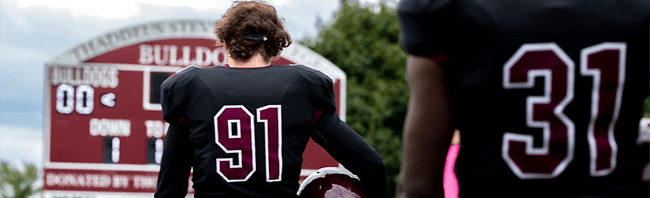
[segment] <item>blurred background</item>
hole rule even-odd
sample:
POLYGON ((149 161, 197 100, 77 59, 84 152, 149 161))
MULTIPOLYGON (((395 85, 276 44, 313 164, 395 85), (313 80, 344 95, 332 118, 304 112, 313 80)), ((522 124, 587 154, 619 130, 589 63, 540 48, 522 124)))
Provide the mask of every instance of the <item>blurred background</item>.
MULTIPOLYGON (((109 31, 132 25, 161 20, 178 19, 219 19, 232 4, 232 0, 187 0, 177 1, 155 0, 123 0, 101 1, 66 0, 0 0, 0 162, 0 172, 6 176, 11 174, 24 176, 26 182, 34 184, 32 191, 37 191, 42 183, 42 176, 32 170, 42 169, 43 132, 44 64, 48 61, 83 42, 109 31)), ((347 122, 381 153, 389 171, 390 196, 394 194, 395 179, 399 170, 401 134, 408 100, 404 69, 405 54, 399 46, 399 26, 395 8, 398 0, 267 0, 285 20, 285 25, 295 42, 303 44, 341 68, 347 75, 347 122)))

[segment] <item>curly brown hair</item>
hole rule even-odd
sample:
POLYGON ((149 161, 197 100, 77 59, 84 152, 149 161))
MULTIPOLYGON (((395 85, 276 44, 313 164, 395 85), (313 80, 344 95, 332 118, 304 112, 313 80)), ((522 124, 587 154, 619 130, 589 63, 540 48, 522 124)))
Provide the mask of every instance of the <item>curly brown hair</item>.
POLYGON ((275 8, 262 2, 252 1, 235 1, 233 5, 216 24, 215 32, 217 39, 215 45, 219 46, 226 45, 230 54, 234 59, 242 61, 250 58, 255 54, 259 52, 267 63, 273 57, 278 56, 282 50, 290 45, 292 41, 289 35, 285 30, 282 21, 278 16, 275 8))

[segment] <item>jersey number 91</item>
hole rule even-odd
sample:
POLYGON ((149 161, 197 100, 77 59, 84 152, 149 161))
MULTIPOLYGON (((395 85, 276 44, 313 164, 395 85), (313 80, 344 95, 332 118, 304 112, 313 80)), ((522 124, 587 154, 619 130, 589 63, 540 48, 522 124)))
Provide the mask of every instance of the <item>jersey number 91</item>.
POLYGON ((267 182, 272 182, 281 181, 282 159, 282 126, 281 105, 267 105, 256 110, 256 116, 253 116, 243 105, 226 105, 214 116, 215 134, 215 143, 228 154, 235 154, 239 157, 235 158, 216 158, 216 171, 222 178, 228 182, 246 182, 256 170, 256 153, 255 148, 259 146, 255 143, 255 121, 264 123, 264 132, 265 141, 263 145, 265 156, 266 178, 267 182))

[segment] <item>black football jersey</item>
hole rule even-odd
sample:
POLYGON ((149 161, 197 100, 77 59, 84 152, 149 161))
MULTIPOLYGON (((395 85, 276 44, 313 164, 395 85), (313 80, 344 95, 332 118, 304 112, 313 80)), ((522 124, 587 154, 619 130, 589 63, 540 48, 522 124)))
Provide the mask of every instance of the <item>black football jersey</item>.
POLYGON ((606 197, 633 197, 648 193, 641 190, 648 187, 641 183, 642 168, 649 155, 637 143, 643 101, 648 95, 649 85, 648 72, 648 38, 649 0, 551 0, 529 1, 503 0, 402 0, 397 8, 402 31, 401 40, 403 47, 408 53, 432 58, 445 68, 449 83, 455 127, 461 130, 461 145, 455 169, 459 183, 461 197, 569 197, 579 195, 598 195, 606 197))
POLYGON ((335 114, 336 106, 332 80, 324 74, 302 65, 274 65, 260 68, 232 68, 220 66, 206 68, 188 67, 173 75, 161 85, 163 117, 170 125, 166 138, 156 197, 168 197, 185 196, 190 168, 193 167, 193 187, 197 197, 297 197, 303 152, 310 138, 326 149, 334 158, 352 172, 358 175, 367 188, 379 188, 380 193, 386 194, 386 172, 381 156, 335 114))

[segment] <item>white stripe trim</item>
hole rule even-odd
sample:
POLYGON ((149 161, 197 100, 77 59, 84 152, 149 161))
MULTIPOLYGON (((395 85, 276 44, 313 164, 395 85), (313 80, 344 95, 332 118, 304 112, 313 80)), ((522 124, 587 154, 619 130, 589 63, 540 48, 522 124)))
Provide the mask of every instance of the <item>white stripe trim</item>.
POLYGON ((161 169, 159 165, 149 164, 145 165, 129 164, 111 164, 89 163, 53 163, 45 163, 44 167, 48 169, 55 169, 78 170, 99 170, 122 171, 148 171, 157 172, 161 169))

